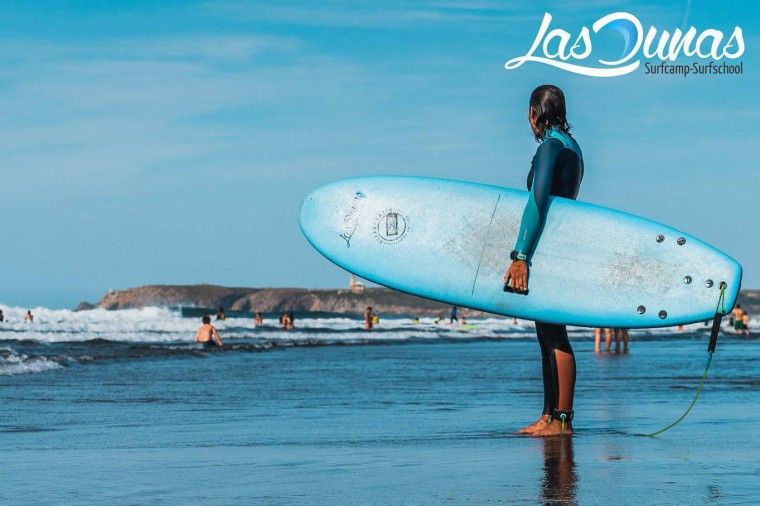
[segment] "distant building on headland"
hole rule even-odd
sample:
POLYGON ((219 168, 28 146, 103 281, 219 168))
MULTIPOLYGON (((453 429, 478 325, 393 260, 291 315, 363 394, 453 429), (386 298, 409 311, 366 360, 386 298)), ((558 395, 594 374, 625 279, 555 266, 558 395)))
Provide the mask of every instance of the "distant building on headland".
POLYGON ((365 289, 365 285, 361 282, 357 280, 355 275, 351 274, 349 278, 349 288, 352 293, 363 293, 365 289))

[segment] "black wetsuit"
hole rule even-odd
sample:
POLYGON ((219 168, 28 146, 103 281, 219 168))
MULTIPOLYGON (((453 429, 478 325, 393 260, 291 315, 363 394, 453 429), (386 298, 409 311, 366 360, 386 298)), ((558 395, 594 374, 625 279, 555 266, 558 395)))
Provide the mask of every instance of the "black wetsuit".
MULTIPOLYGON (((549 207, 549 195, 573 199, 577 197, 584 171, 582 154, 579 146, 570 135, 552 128, 546 134, 533 159, 527 183, 531 195, 524 211, 519 235, 515 250, 529 259, 538 242, 549 207)), ((560 377, 571 382, 570 392, 574 391, 575 376, 574 369, 565 376, 558 366, 555 349, 574 357, 565 325, 535 322, 536 330, 542 356, 542 366, 544 389, 544 414, 551 414, 554 409, 558 409, 560 377)))

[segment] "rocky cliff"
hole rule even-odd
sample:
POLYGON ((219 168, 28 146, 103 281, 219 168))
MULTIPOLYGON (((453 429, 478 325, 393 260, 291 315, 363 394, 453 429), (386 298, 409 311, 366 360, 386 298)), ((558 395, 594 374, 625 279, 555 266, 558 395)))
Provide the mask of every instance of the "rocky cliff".
MULTIPOLYGON (((315 290, 296 288, 235 288, 212 285, 150 285, 109 292, 97 304, 81 303, 76 310, 84 310, 98 307, 110 310, 152 306, 167 307, 185 306, 207 308, 223 307, 234 311, 248 311, 275 312, 286 311, 361 314, 367 306, 372 306, 379 313, 389 315, 420 315, 447 314, 450 306, 384 288, 368 288, 362 293, 354 293, 348 290, 315 290)), ((742 290, 738 301, 752 316, 760 313, 760 290, 742 290)), ((484 313, 469 311, 472 316, 484 313)))
POLYGON ((336 313, 361 314, 367 306, 371 306, 381 314, 406 315, 426 315, 448 313, 449 306, 385 288, 368 288, 362 293, 354 293, 348 290, 315 290, 295 288, 235 288, 212 285, 150 285, 109 292, 96 304, 81 303, 78 309, 83 310, 98 307, 110 310, 147 307, 145 306, 173 307, 182 306, 213 308, 221 306, 228 310, 243 311, 279 312, 284 310, 336 313))

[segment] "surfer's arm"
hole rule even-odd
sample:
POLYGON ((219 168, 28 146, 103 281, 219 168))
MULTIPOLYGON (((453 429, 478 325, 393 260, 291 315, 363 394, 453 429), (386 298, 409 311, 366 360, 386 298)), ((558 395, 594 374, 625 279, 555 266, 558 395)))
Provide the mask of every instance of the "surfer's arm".
POLYGON ((549 200, 555 165, 557 159, 564 146, 561 142, 555 139, 547 139, 539 147, 533 162, 534 175, 529 197, 522 216, 521 224, 515 248, 518 255, 529 257, 532 253, 538 239, 545 220, 549 205, 549 200))

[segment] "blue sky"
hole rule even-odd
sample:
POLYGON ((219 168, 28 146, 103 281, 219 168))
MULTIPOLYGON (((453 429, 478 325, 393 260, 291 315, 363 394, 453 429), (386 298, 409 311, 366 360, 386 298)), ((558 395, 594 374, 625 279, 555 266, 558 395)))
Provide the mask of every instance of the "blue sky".
MULTIPOLYGON (((760 287, 758 220, 760 213, 758 157, 757 10, 753 2, 593 2, 327 2, 278 4, 261 2, 11 2, 0 4, 0 229, 5 246, 0 250, 1 302, 14 305, 71 307, 81 300, 96 301, 106 290, 152 283, 214 283, 239 286, 343 287, 347 276, 311 249, 298 231, 297 210, 303 196, 322 183, 349 176, 393 173, 438 176, 522 187, 535 148, 526 121, 527 98, 534 86, 548 82, 560 85, 568 96, 569 117, 584 152, 587 172, 580 198, 662 221, 708 241, 737 258, 745 267, 744 287, 760 287), (743 76, 699 77, 646 76, 640 71, 610 80, 581 76, 533 63, 505 72, 504 62, 528 50, 545 10, 570 33, 615 10, 629 11, 644 23, 671 30, 684 24, 731 32, 736 24, 743 27, 746 47, 743 76)), ((600 50, 614 51, 622 42, 610 36, 599 40, 600 50)))

